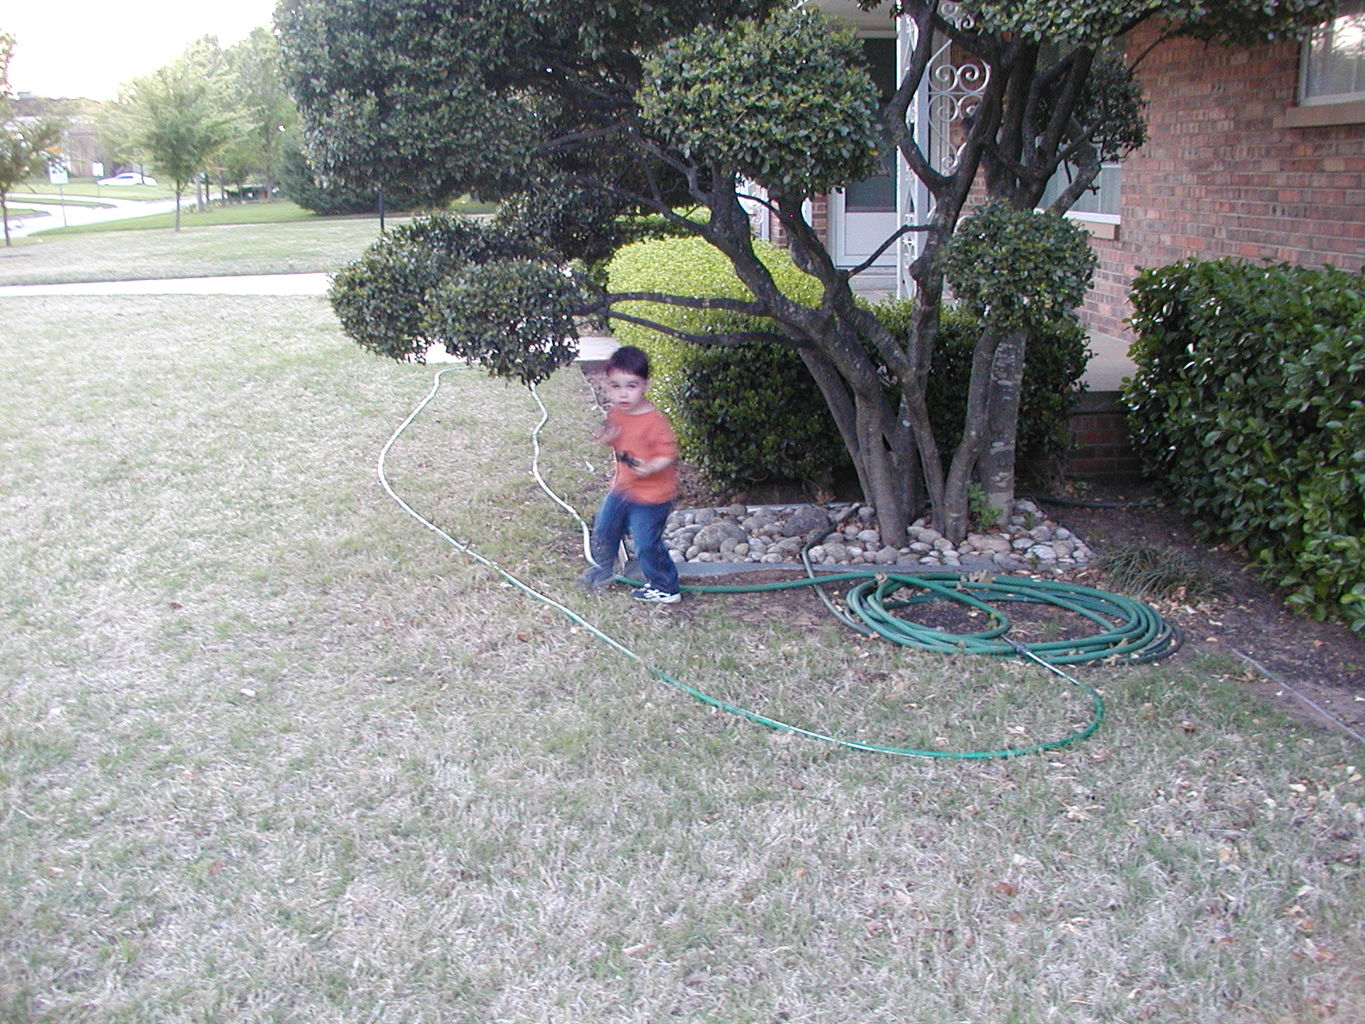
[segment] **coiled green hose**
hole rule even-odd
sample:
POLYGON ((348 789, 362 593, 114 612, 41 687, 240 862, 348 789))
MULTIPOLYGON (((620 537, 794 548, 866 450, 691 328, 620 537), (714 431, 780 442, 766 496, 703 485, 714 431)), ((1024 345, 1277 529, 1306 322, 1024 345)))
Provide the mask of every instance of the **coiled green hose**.
POLYGON ((1179 631, 1142 601, 1072 583, 1007 575, 981 576, 944 571, 906 573, 854 571, 744 587, 696 587, 699 592, 754 591, 845 582, 853 583, 846 597, 847 613, 830 606, 843 622, 858 631, 904 646, 946 653, 1010 656, 1025 652, 1053 666, 1119 658, 1145 663, 1174 652, 1180 637, 1179 631), (1080 638, 1021 644, 1006 637, 1013 623, 999 606, 1013 602, 1048 605, 1073 613, 1096 624, 1098 632, 1080 638), (937 601, 954 602, 989 616, 989 625, 978 632, 955 634, 924 625, 895 613, 937 601))
MULTIPOLYGON (((560 602, 536 590, 419 514, 392 489, 385 472, 386 456, 403 433, 437 395, 445 369, 437 371, 430 392, 395 431, 378 455, 377 476, 386 493, 409 515, 455 547, 530 596, 550 606, 612 648, 647 667, 653 676, 705 704, 763 726, 852 749, 893 755, 951 759, 1006 758, 1056 749, 1089 737, 1100 727, 1105 715, 1102 697, 1094 687, 1068 674, 1057 666, 1115 659, 1144 663, 1171 654, 1179 647, 1180 632, 1143 602, 1076 584, 1012 576, 967 575, 943 571, 916 573, 853 571, 816 575, 803 551, 808 576, 799 579, 748 585, 684 586, 692 593, 735 593, 813 587, 835 615, 856 631, 900 645, 934 651, 1003 657, 1016 656, 1032 661, 1090 695, 1091 717, 1085 726, 1057 739, 1016 747, 971 751, 957 751, 890 746, 853 740, 782 722, 713 697, 658 668, 560 602), (1094 623, 1097 631, 1085 637, 1024 644, 1007 637, 1012 622, 999 606, 1014 602, 1048 605, 1071 612, 1094 623), (935 601, 956 602, 988 616, 989 627, 973 633, 951 633, 925 626, 896 613, 935 601), (822 590, 825 584, 851 583, 844 611, 834 606, 822 590)), ((539 471, 539 437, 549 414, 534 388, 530 389, 542 416, 530 435, 533 447, 532 472, 542 490, 577 520, 584 537, 584 553, 591 558, 587 523, 547 485, 539 471)))

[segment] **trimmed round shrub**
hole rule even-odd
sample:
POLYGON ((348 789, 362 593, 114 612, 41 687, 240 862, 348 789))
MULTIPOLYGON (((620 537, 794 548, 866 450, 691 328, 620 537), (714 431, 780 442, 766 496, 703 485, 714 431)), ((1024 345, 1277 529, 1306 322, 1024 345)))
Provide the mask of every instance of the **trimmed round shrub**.
POLYGON ((362 256, 334 276, 328 296, 344 331, 363 348, 400 361, 419 360, 434 343, 499 377, 518 379, 528 384, 546 380, 556 367, 570 364, 576 350, 575 312, 583 303, 575 285, 535 242, 457 216, 438 215, 401 225, 369 246, 362 256))
POLYGON ((721 27, 704 26, 659 48, 648 60, 638 98, 645 127, 691 159, 735 171, 777 192, 808 195, 864 178, 874 170, 882 145, 878 128, 879 95, 865 67, 861 45, 852 33, 838 28, 823 11, 785 10, 764 21, 740 20, 721 27))
MULTIPOLYGON (((851 464, 816 384, 795 351, 779 342, 748 341, 734 346, 706 346, 672 338, 646 326, 613 317, 612 330, 620 342, 642 348, 651 355, 652 398, 674 423, 683 458, 715 484, 735 487, 762 480, 827 480, 851 464)), ((722 254, 698 237, 642 241, 622 248, 607 267, 613 292, 643 291, 689 297, 752 298, 722 254)), ((746 317, 727 310, 694 309, 653 302, 620 303, 618 311, 689 333, 715 335, 729 332, 776 331, 776 324, 764 318, 746 317)), ((819 301, 820 285, 796 267, 786 252, 763 242, 754 245, 785 295, 811 305, 819 301)))

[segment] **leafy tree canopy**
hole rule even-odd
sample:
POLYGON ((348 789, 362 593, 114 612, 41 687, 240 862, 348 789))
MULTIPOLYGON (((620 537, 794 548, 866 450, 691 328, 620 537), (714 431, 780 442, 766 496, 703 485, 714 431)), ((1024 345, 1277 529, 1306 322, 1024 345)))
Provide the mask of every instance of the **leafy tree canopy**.
MULTIPOLYGON (((1036 40, 1062 40, 1095 46, 1117 37, 1151 18, 1161 18, 1168 34, 1220 40, 1236 44, 1267 42, 1300 35, 1304 28, 1330 19, 1340 0, 1161 0, 964 0, 956 5, 973 22, 969 30, 998 37, 1018 36, 1036 40)), ((894 0, 886 5, 897 13, 920 5, 894 0)), ((861 0, 859 5, 867 10, 882 6, 882 0, 861 0)))
POLYGON ((18 116, 9 83, 9 69, 16 43, 15 37, 10 33, 0 32, 0 219, 4 225, 4 238, 7 246, 11 244, 8 216, 8 196, 11 190, 26 180, 34 170, 51 159, 60 139, 62 122, 55 117, 23 118, 18 116))
POLYGON ((643 127, 670 147, 699 163, 727 167, 775 191, 807 195, 862 179, 874 171, 880 142, 877 124, 880 103, 871 78, 863 67, 861 46, 851 32, 832 32, 824 19, 795 17, 765 22, 747 20, 725 28, 703 26, 683 39, 670 42, 646 62, 639 97, 643 127))
POLYGON ((297 122, 297 112, 291 96, 286 92, 279 68, 279 48, 274 33, 263 27, 257 27, 245 38, 227 49, 223 54, 233 81, 230 101, 239 108, 244 130, 223 150, 222 161, 230 181, 240 184, 256 176, 268 187, 275 185, 286 138, 297 122))
POLYGON ((333 289, 347 329, 372 347, 404 358, 436 340, 504 375, 536 380, 571 351, 549 339, 577 315, 610 316, 629 299, 732 312, 771 323, 770 337, 797 349, 829 405, 867 497, 893 535, 927 501, 941 529, 960 537, 972 476, 988 481, 992 501, 1008 501, 1023 354, 1040 308, 1057 317, 1084 292, 1090 271, 1064 221, 1032 215, 1050 178, 1065 165, 1073 178, 1049 209, 1063 213, 1092 183, 1104 163, 1143 142, 1142 100, 1122 34, 1150 20, 1161 33, 1247 44, 1302 33, 1331 13, 1332 0, 897 0, 887 13, 912 21, 919 43, 889 97, 873 86, 858 45, 813 7, 772 0, 599 0, 553 3, 525 0, 284 0, 277 13, 286 78, 301 111, 307 152, 321 176, 371 191, 401 183, 435 204, 465 193, 504 201, 502 214, 482 242, 468 229, 433 228, 381 246, 333 289), (891 144, 932 196, 931 208, 887 234, 879 255, 915 232, 918 255, 909 268, 916 295, 910 330, 894 336, 855 300, 850 280, 865 267, 841 267, 807 217, 806 199, 863 177, 891 144), (750 297, 613 294, 593 274, 570 270, 573 259, 599 260, 621 241, 621 213, 650 213, 706 241, 727 257, 750 297), (955 290, 979 308, 986 324, 973 355, 967 424, 948 465, 934 436, 924 399, 949 267, 955 290), (911 129, 907 115, 938 41, 947 36, 959 61, 976 65, 982 86, 951 161, 942 161, 911 129), (820 283, 819 303, 803 303, 783 293, 755 252, 745 203, 761 205, 781 223, 796 263, 820 283), (1026 259, 1009 280, 1034 291, 1028 305, 1004 294, 983 269, 1026 259), (993 207, 969 221, 974 198, 985 194, 993 207), (706 210, 698 219, 674 212, 682 206, 706 210), (974 223, 959 245, 952 244, 959 227, 974 223))
POLYGON ((570 175, 590 175, 606 182, 631 179, 631 161, 604 140, 616 133, 642 79, 640 53, 703 24, 717 24, 764 14, 777 3, 719 0, 540 4, 479 0, 434 3, 405 0, 284 0, 277 12, 288 84, 306 115, 306 148, 320 173, 369 188, 403 182, 434 204, 466 193, 493 200, 570 175))

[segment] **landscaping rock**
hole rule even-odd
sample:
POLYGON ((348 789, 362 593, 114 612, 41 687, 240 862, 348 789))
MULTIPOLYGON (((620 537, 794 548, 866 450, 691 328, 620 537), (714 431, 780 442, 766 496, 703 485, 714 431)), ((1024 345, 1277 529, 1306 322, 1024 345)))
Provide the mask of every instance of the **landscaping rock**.
POLYGON ((679 510, 669 517, 664 540, 675 562, 800 564, 802 549, 815 531, 824 532, 837 517, 844 525, 808 552, 812 563, 822 565, 864 565, 999 571, 1028 570, 1055 574, 1085 566, 1094 559, 1091 550, 1073 532, 1044 517, 1030 502, 1019 502, 997 531, 971 533, 961 545, 954 545, 922 520, 911 526, 901 548, 882 536, 873 511, 864 505, 856 509, 810 505, 749 508, 738 504, 716 509, 679 510))
POLYGON ((810 505, 804 505, 798 507, 787 519, 781 528, 781 535, 785 537, 794 537, 801 536, 814 530, 826 530, 830 524, 829 513, 822 507, 810 505))

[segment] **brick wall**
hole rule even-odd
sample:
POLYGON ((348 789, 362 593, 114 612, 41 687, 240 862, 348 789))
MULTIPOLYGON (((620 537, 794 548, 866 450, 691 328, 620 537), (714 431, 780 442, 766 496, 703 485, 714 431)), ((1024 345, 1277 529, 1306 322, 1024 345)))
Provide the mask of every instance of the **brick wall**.
POLYGON ((1128 480, 1141 476, 1141 464, 1132 447, 1125 411, 1116 392, 1086 392, 1079 400, 1068 421, 1068 430, 1073 446, 1064 459, 1066 478, 1076 480, 1128 480))
MULTIPOLYGON (((827 196, 821 195, 811 199, 808 216, 810 222, 818 237, 828 240, 829 235, 829 202, 827 196)), ((786 246, 788 241, 786 229, 771 211, 763 210, 756 216, 766 219, 767 235, 770 241, 779 246, 786 246)))
MULTIPOLYGON (((1139 75, 1148 104, 1148 143, 1123 161, 1121 222, 1118 239, 1093 241, 1102 262, 1084 312, 1088 324, 1097 334, 1131 340, 1122 320, 1130 314, 1127 295, 1137 269, 1162 266, 1189 257, 1224 257, 1359 269, 1365 256, 1365 123, 1292 128, 1286 121, 1295 104, 1299 50, 1296 43, 1235 49, 1185 40, 1160 45, 1142 64, 1139 75)), ((1129 53, 1136 54, 1151 41, 1151 29, 1131 40, 1129 53)))

